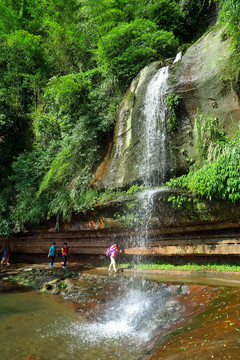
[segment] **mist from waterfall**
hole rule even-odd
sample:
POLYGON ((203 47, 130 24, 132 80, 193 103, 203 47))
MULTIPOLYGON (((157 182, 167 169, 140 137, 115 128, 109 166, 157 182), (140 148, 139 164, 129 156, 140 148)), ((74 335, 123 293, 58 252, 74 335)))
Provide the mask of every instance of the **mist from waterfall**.
POLYGON ((156 336, 160 337, 167 333, 169 329, 179 320, 180 314, 184 313, 184 308, 178 300, 178 297, 188 293, 188 287, 184 285, 167 285, 156 282, 152 282, 142 279, 124 278, 124 286, 119 285, 119 292, 107 300, 107 306, 100 312, 95 315, 92 320, 78 321, 66 323, 64 327, 54 325, 53 328, 49 327, 46 332, 46 337, 50 336, 53 332, 71 339, 71 347, 69 347, 69 358, 76 348, 81 350, 81 359, 89 359, 89 353, 91 353, 91 359, 98 360, 106 358, 109 359, 135 359, 142 355, 156 339, 156 336), (112 357, 109 357, 109 351, 112 351, 112 357))

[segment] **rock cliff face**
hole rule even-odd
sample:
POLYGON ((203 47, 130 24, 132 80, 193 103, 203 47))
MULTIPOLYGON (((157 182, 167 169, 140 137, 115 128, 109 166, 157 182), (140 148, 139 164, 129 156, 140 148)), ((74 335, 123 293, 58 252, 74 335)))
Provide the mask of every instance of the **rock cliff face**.
POLYGON ((216 28, 201 39, 187 50, 185 54, 176 62, 169 65, 164 94, 159 93, 153 89, 159 101, 163 95, 163 102, 169 94, 179 95, 180 103, 177 113, 177 127, 170 131, 166 128, 170 112, 166 111, 162 118, 162 114, 158 115, 159 109, 154 110, 159 118, 156 125, 150 124, 154 133, 161 132, 161 136, 157 140, 153 151, 147 154, 147 149, 150 145, 145 142, 148 136, 145 124, 147 116, 154 104, 147 107, 150 101, 148 95, 150 84, 154 83, 154 79, 163 66, 160 62, 154 62, 142 70, 138 76, 134 79, 119 108, 111 149, 96 173, 96 185, 101 188, 107 188, 128 187, 135 183, 147 183, 146 176, 150 178, 150 183, 162 183, 172 175, 186 172, 189 166, 189 158, 194 160, 195 154, 193 143, 193 134, 194 118, 199 108, 204 115, 218 118, 220 127, 224 127, 227 133, 231 134, 233 130, 232 119, 237 123, 240 117, 239 99, 235 91, 221 79, 230 53, 228 40, 224 40, 224 29, 216 28), (159 148, 164 140, 164 153, 159 148), (146 175, 146 161, 150 162, 146 175), (165 165, 160 164, 164 157, 165 165), (160 175, 165 171, 165 177, 160 175), (156 145, 158 140, 159 147, 156 145))
POLYGON ((180 96, 181 103, 178 118, 179 127, 177 131, 171 135, 173 155, 177 170, 188 168, 186 159, 191 158, 195 159, 195 153, 193 145, 193 134, 194 118, 199 107, 204 116, 218 119, 220 127, 225 129, 228 134, 232 135, 234 127, 233 122, 238 123, 240 114, 239 99, 235 91, 221 79, 224 74, 230 52, 228 40, 224 40, 224 31, 220 28, 216 28, 207 35, 201 38, 196 44, 189 48, 180 61, 172 67, 170 82, 171 83, 170 90, 171 92, 180 96))
POLYGON ((145 137, 143 121, 144 122, 143 108, 144 104, 144 98, 147 86, 152 78, 160 68, 160 62, 154 62, 142 70, 138 76, 134 79, 121 104, 118 111, 117 118, 111 150, 97 172, 97 185, 100 187, 111 188, 124 187, 130 184, 138 182, 142 177, 140 170, 140 164, 144 163, 145 150, 144 152, 145 137))

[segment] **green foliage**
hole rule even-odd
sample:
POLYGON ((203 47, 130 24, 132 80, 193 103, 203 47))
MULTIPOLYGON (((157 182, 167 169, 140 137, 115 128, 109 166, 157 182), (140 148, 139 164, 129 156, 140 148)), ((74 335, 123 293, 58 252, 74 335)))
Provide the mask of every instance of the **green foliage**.
POLYGON ((135 213, 130 213, 130 212, 126 215, 118 213, 115 213, 114 215, 115 219, 119 221, 119 222, 123 224, 127 227, 133 227, 135 226, 137 221, 135 213))
POLYGON ((202 166, 205 160, 210 159, 210 154, 212 153, 212 149, 218 144, 224 144, 226 140, 225 134, 223 129, 219 129, 219 122, 217 118, 213 118, 209 117, 208 118, 204 117, 199 108, 197 114, 195 117, 194 129, 195 141, 195 145, 197 152, 197 159, 196 164, 198 167, 202 166))
MULTIPOLYGON (((227 271, 232 272, 240 272, 240 266, 233 263, 226 263, 218 264, 213 261, 207 261, 203 264, 191 263, 176 264, 169 262, 164 261, 160 263, 161 262, 141 263, 137 263, 132 264, 123 262, 119 258, 118 265, 119 269, 124 268, 122 269, 126 269, 133 268, 131 269, 149 270, 178 271, 182 270, 183 271, 210 271, 223 272, 227 271)), ((108 263, 104 261, 103 265, 104 267, 108 266, 108 263)))
POLYGON ((85 127, 83 118, 76 126, 72 134, 65 137, 62 143, 62 148, 57 154, 51 164, 49 169, 43 178, 39 188, 38 195, 51 193, 50 194, 54 195, 53 199, 49 204, 48 216, 55 215, 59 218, 61 214, 64 219, 70 220, 72 211, 78 212, 81 210, 86 210, 91 208, 91 204, 96 200, 94 195, 92 201, 87 200, 85 190, 91 178, 91 172, 93 164, 98 157, 96 143, 94 142, 96 134, 90 132, 85 127))
POLYGON ((6 188, 5 191, 0 194, 0 235, 6 237, 10 235, 12 231, 12 227, 13 225, 11 220, 10 217, 7 200, 8 200, 6 192, 6 188))
POLYGON ((210 1, 202 0, 181 0, 177 3, 179 3, 179 9, 184 20, 184 22, 181 22, 178 26, 179 37, 182 38, 184 43, 191 43, 193 39, 194 41, 201 37, 210 25, 214 23, 217 15, 218 9, 218 5, 213 2, 215 1, 209 0, 210 1))
POLYGON ((113 201, 118 198, 125 195, 125 192, 121 190, 111 190, 107 189, 98 194, 98 205, 103 204, 108 202, 113 201))
POLYGON ((176 129, 177 125, 177 110, 180 103, 180 99, 179 95, 170 93, 166 98, 166 104, 171 114, 168 118, 167 123, 167 128, 170 132, 176 129))
POLYGON ((191 198, 189 198, 183 195, 175 196, 176 195, 171 195, 170 197, 169 195, 168 201, 171 202, 172 202, 173 206, 178 208, 179 209, 184 209, 182 208, 187 206, 185 205, 191 203, 191 198))
MULTIPOLYGON (((150 188, 148 186, 140 185, 135 184, 137 185, 132 185, 129 189, 125 191, 123 190, 111 190, 107 189, 102 192, 98 194, 98 204, 103 204, 113 200, 115 200, 121 197, 125 196, 132 195, 140 191, 143 191, 150 188)), ((132 208, 132 204, 128 204, 129 208, 132 208)))
POLYGON ((0 4, 1 21, 0 24, 0 34, 5 34, 10 32, 14 29, 16 28, 18 17, 18 15, 11 6, 7 6, 10 5, 6 2, 8 1, 1 1, 0 4))
POLYGON ((144 19, 137 19, 129 23, 121 23, 106 34, 98 43, 98 48, 95 52, 98 64, 103 67, 103 72, 110 69, 113 74, 117 76, 123 87, 129 84, 129 77, 131 78, 135 77, 140 70, 150 62, 155 60, 160 57, 164 58, 173 55, 176 51, 178 44, 177 40, 172 32, 162 30, 158 30, 157 26, 152 21, 144 19))
POLYGON ((7 36, 3 36, 1 40, 0 67, 1 80, 0 81, 0 86, 7 89, 7 93, 10 102, 11 100, 17 110, 23 112, 27 110, 30 111, 29 106, 32 105, 37 106, 39 92, 46 79, 46 70, 45 61, 43 55, 43 50, 40 36, 31 34, 25 30, 16 30, 7 36))
POLYGON ((104 78, 101 78, 101 82, 93 88, 89 95, 89 99, 88 110, 92 117, 99 120, 96 125, 99 135, 103 135, 111 133, 115 122, 117 108, 122 98, 122 95, 117 77, 111 76, 110 75, 104 78))
POLYGON ((7 177, 9 172, 11 168, 11 162, 13 158, 19 154, 29 143, 29 133, 28 128, 29 118, 25 118, 18 112, 16 110, 13 105, 8 103, 8 97, 6 89, 1 89, 0 92, 0 157, 1 171, 0 188, 2 181, 7 181, 7 177), (19 137, 19 133, 23 133, 21 137, 19 137))
POLYGON ((59 281, 57 284, 57 288, 62 289, 68 288, 67 287, 67 283, 64 281, 59 281))
POLYGON ((232 51, 231 55, 229 59, 228 65, 223 74, 223 80, 230 81, 235 89, 240 93, 240 51, 239 47, 240 37, 240 4, 238 0, 219 0, 220 6, 219 19, 220 23, 224 25, 226 29, 225 32, 230 38, 231 42, 231 47, 232 51))
POLYGON ((220 3, 220 8, 221 6, 219 17, 220 15, 220 20, 227 23, 228 29, 230 33, 233 37, 233 41, 236 41, 238 36, 240 35, 240 31, 239 27, 240 21, 240 5, 238 0, 221 0, 220 3))
POLYGON ((171 263, 166 263, 158 264, 154 263, 148 264, 136 264, 135 263, 134 268, 138 269, 149 270, 170 270, 177 271, 181 270, 186 271, 218 271, 216 272, 228 271, 239 272, 240 268, 238 265, 233 264, 229 263, 223 264, 210 263, 212 262, 201 265, 189 263, 180 265, 175 265, 171 263))
POLYGON ((157 24, 159 28, 165 30, 173 32, 178 39, 183 40, 183 38, 186 34, 186 30, 183 28, 189 23, 189 19, 185 19, 185 15, 181 8, 178 1, 161 0, 154 3, 149 6, 149 16, 152 21, 157 24))
POLYGON ((235 202, 240 200, 240 190, 239 169, 240 150, 239 146, 234 149, 234 153, 229 156, 227 156, 223 153, 219 155, 218 159, 214 162, 204 165, 203 167, 193 174, 191 179, 188 184, 189 190, 201 196, 205 196, 209 199, 214 198, 228 200, 235 202))
POLYGON ((51 78, 45 89, 44 96, 43 95, 44 106, 39 107, 34 116, 34 131, 36 135, 36 142, 42 147, 48 147, 51 141, 58 142, 72 132, 81 115, 83 115, 86 109, 86 104, 91 87, 91 80, 87 73, 78 73, 76 74, 71 74, 59 77, 55 77, 51 78))
POLYGON ((46 219, 48 208, 48 204, 51 198, 51 195, 47 196, 42 195, 41 197, 37 197, 38 188, 44 173, 46 164, 50 161, 50 154, 43 152, 34 152, 29 153, 25 152, 18 157, 18 160, 13 163, 13 172, 11 178, 11 183, 14 189, 16 198, 15 202, 15 206, 12 206, 11 213, 12 222, 20 225, 31 223, 38 223, 46 219))
POLYGON ((126 194, 129 195, 137 193, 137 192, 142 191, 150 188, 148 186, 140 185, 133 185, 127 190, 126 194))
POLYGON ((211 200, 213 198, 227 200, 233 202, 240 201, 240 180, 239 176, 240 168, 240 134, 238 130, 234 139, 225 138, 223 131, 219 130, 215 119, 210 118, 206 119, 202 115, 196 119, 196 128, 197 132, 196 137, 196 144, 199 156, 197 166, 191 168, 189 174, 180 177, 176 179, 172 179, 166 185, 172 188, 181 188, 189 191, 201 197, 204 197, 211 200), (213 152, 212 149, 213 145, 217 150, 214 157, 212 157, 213 152), (202 167, 198 167, 202 164, 202 167))

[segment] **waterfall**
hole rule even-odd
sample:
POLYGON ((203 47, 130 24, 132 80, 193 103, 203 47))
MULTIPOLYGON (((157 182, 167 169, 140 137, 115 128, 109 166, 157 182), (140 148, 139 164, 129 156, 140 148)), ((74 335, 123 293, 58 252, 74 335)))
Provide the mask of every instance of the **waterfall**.
POLYGON ((176 63, 182 59, 182 52, 179 52, 176 56, 173 62, 174 63, 176 63))
MULTIPOLYGON (((140 172, 143 180, 143 184, 150 187, 162 185, 169 177, 171 166, 171 161, 170 157, 167 133, 167 107, 165 101, 167 95, 168 87, 169 67, 166 66, 159 69, 149 82, 145 93, 142 113, 143 113, 145 139, 144 140, 144 154, 142 163, 140 165, 140 172)), ((162 194, 165 189, 157 188, 145 190, 139 193, 137 198, 135 226, 137 237, 131 238, 130 241, 133 247, 144 247, 148 246, 149 238, 149 230, 155 221, 159 221, 159 219, 154 219, 154 206, 155 200, 162 196, 162 194)))
POLYGON ((167 180, 170 168, 170 158, 168 149, 167 132, 167 123, 166 119, 167 107, 165 102, 168 86, 167 81, 169 73, 169 66, 164 67, 159 69, 157 73, 153 77, 149 83, 145 95, 143 109, 145 124, 145 135, 146 139, 145 152, 145 158, 141 166, 141 174, 143 178, 144 185, 154 186, 159 185, 167 180))

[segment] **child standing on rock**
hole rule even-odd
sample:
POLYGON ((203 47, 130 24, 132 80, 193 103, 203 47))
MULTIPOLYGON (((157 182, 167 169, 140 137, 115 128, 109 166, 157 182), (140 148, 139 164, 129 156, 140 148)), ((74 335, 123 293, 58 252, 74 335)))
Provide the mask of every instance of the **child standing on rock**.
POLYGON ((69 246, 68 248, 66 241, 63 245, 63 247, 61 249, 64 263, 63 268, 64 269, 68 268, 66 267, 67 259, 69 255, 69 246))

